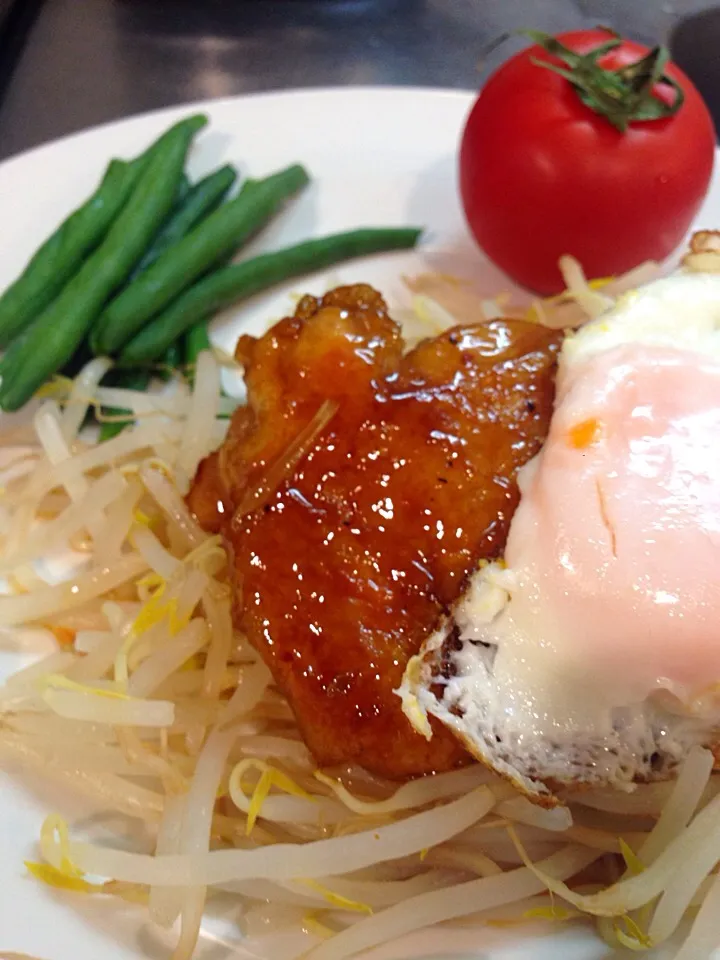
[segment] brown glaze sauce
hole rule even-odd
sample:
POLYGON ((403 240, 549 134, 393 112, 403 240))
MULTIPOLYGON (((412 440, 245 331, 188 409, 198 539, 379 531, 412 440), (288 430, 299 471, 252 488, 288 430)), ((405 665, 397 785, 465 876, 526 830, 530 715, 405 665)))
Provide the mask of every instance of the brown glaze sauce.
POLYGON ((242 337, 236 352, 245 366, 249 406, 236 414, 223 449, 203 464, 188 502, 207 529, 222 529, 232 557, 237 624, 263 656, 295 712, 305 740, 321 765, 354 762, 394 780, 453 767, 468 760, 462 745, 437 724, 431 742, 418 735, 401 712, 397 689, 407 662, 460 592, 479 560, 500 554, 517 501, 516 470, 538 451, 549 425, 559 336, 533 324, 506 320, 455 328, 405 354, 398 326, 389 318, 380 294, 363 285, 337 289, 320 300, 304 297, 294 317, 284 319, 260 339, 242 337), (338 404, 333 416, 294 469, 260 508, 232 520, 233 512, 328 400, 338 404))

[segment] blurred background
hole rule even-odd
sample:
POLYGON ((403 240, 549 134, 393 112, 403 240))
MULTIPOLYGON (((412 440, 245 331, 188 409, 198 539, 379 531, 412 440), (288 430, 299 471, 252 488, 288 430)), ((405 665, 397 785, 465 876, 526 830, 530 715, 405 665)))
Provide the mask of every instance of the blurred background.
POLYGON ((356 84, 401 84, 475 89, 494 66, 523 44, 509 33, 527 26, 551 32, 602 23, 643 42, 669 42, 675 58, 699 85, 720 127, 720 5, 701 0, 0 0, 0 157, 6 157, 57 136, 123 116, 186 101, 285 88, 356 84))

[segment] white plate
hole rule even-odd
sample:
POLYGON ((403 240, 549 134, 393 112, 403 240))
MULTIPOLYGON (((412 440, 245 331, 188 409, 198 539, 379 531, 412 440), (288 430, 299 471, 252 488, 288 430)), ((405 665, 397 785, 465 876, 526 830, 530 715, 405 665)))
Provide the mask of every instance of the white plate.
MULTIPOLYGON (((198 174, 224 162, 233 162, 244 174, 262 175, 295 161, 302 161, 312 173, 314 184, 253 246, 267 250, 315 235, 365 225, 426 225, 427 245, 418 252, 370 258, 258 297, 216 324, 216 340, 231 348, 240 328, 254 333, 288 310, 288 293, 300 290, 320 291, 329 282, 369 281, 380 287, 393 303, 401 295, 400 276, 404 272, 440 269, 480 280, 489 292, 507 289, 510 284, 485 262, 469 238, 457 199, 456 151, 463 120, 472 101, 471 93, 415 89, 348 89, 260 95, 201 104, 212 120, 192 156, 191 171, 198 174)), ((35 842, 44 814, 57 808, 74 820, 90 811, 41 781, 4 773, 0 773, 0 959, 14 950, 49 960, 135 960, 142 957, 168 957, 167 945, 145 923, 142 909, 74 894, 57 894, 26 876, 22 861, 37 858, 35 842)), ((0 209, 2 213, 0 289, 10 282, 54 225, 89 193, 111 156, 134 156, 164 127, 196 106, 153 113, 105 126, 37 149, 0 165, 0 209)), ((501 931, 484 928, 453 937, 446 931, 425 932, 398 946, 373 952, 376 959, 457 956, 482 960, 594 960, 607 956, 606 948, 588 931, 571 929, 558 932, 501 931)), ((209 920, 198 958, 209 960, 247 957, 232 919, 233 902, 227 902, 225 917, 209 920)), ((0 638, 0 678, 42 650, 18 649, 10 638, 0 638)), ((720 183, 717 178, 697 224, 708 227, 720 227, 720 183)))

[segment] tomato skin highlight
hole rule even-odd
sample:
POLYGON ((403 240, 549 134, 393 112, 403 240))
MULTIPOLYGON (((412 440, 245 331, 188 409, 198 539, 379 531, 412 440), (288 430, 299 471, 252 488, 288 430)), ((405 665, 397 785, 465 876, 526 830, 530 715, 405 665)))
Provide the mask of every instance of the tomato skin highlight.
MULTIPOLYGON (((698 91, 680 69, 669 63, 664 72, 682 85, 686 100, 674 116, 648 121, 635 121, 621 134, 608 120, 582 103, 570 81, 532 62, 531 58, 559 64, 558 60, 536 45, 514 56, 498 69, 481 91, 469 115, 462 138, 459 161, 460 187, 465 215, 475 239, 491 260, 519 284, 544 295, 558 292, 564 286, 556 263, 563 253, 577 257, 589 278, 619 274, 648 259, 663 260, 679 245, 697 213, 709 187, 714 162, 715 136, 712 118, 698 91)), ((634 62, 649 52, 647 47, 625 40, 619 47, 599 58, 599 66, 612 69, 634 62)), ((603 30, 582 30, 557 35, 562 44, 580 53, 587 53, 609 38, 603 30)))

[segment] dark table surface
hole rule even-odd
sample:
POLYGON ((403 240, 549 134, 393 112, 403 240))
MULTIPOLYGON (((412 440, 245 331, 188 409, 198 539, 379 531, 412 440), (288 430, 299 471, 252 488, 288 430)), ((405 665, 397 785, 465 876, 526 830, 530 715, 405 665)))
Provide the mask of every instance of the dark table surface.
POLYGON ((490 69, 520 44, 519 38, 502 39, 509 32, 525 26, 554 31, 602 22, 645 42, 670 41, 677 58, 696 79, 720 120, 720 58, 720 6, 701 0, 16 0, 16 20, 0 39, 0 158, 58 136, 130 114, 187 101, 272 89, 347 84, 393 84, 476 88, 490 69))

